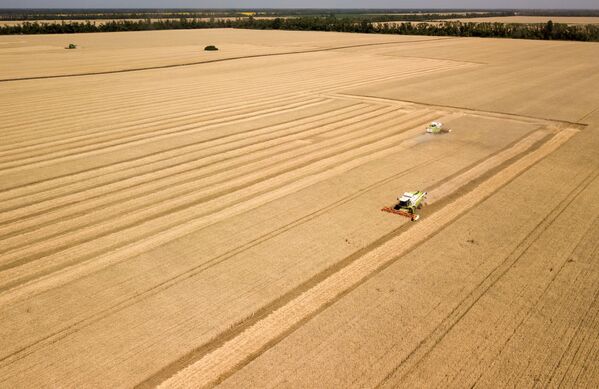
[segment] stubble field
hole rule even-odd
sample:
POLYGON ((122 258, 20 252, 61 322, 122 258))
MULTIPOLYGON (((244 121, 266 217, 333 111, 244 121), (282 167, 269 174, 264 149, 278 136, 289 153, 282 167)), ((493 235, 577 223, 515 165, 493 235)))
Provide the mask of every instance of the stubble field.
POLYGON ((551 19, 554 23, 571 24, 569 25, 584 24, 599 24, 599 17, 587 16, 499 16, 497 17, 465 18, 463 19, 448 19, 453 21, 472 22, 488 22, 493 23, 497 22, 502 23, 546 23, 551 19))
POLYGON ((396 25, 400 25, 403 23, 408 23, 416 25, 422 23, 437 25, 441 25, 447 22, 453 22, 458 21, 464 23, 493 23, 516 24, 544 24, 551 20, 553 23, 557 23, 571 25, 595 25, 599 24, 599 17, 595 17, 589 16, 585 17, 577 16, 492 16, 490 17, 460 18, 446 19, 442 19, 430 21, 401 21, 377 22, 376 25, 383 25, 385 24, 391 26, 396 25))
POLYGON ((221 387, 276 386, 299 387, 552 386, 599 386, 599 52, 595 43, 550 42, 279 31, 199 30, 52 36, 0 37, 0 117, 0 387, 221 387), (428 190, 428 203, 417 222, 379 211, 403 191, 428 190), (447 124, 453 132, 437 136, 424 134, 424 126, 435 119, 447 124), (81 45, 81 50, 63 50, 65 38, 81 45), (218 53, 203 53, 206 44, 217 44, 218 53))

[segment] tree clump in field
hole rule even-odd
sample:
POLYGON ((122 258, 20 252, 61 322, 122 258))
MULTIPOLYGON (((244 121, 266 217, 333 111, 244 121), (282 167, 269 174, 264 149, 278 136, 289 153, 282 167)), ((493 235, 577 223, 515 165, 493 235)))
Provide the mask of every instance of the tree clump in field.
POLYGON ((216 46, 212 45, 209 45, 204 48, 204 51, 217 51, 219 50, 216 46))

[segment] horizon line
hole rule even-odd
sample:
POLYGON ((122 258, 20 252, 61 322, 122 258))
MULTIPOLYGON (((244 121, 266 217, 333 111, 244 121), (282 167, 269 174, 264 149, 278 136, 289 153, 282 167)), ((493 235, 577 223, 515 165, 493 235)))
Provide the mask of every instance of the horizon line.
POLYGON ((214 7, 200 8, 178 7, 165 8, 147 7, 112 7, 106 8, 84 7, 77 8, 69 7, 47 7, 43 8, 29 7, 11 7, 1 8, 0 6, 0 11, 5 10, 355 10, 359 11, 366 10, 410 11, 428 10, 441 11, 534 11, 548 11, 552 10, 567 11, 599 11, 599 8, 513 8, 440 8, 432 7, 410 8, 388 8, 382 7, 360 8, 353 8, 339 7, 335 8, 325 7, 321 8, 307 7, 244 7, 240 8, 230 7, 214 7))

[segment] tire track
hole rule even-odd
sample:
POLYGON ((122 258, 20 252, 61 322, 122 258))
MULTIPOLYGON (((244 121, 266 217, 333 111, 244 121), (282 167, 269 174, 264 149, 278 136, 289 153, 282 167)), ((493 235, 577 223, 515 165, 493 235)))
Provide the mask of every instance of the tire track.
MULTIPOLYGON (((499 359, 506 351, 508 346, 516 334, 534 314, 540 312, 542 303, 550 289, 555 286, 554 281, 561 275, 564 268, 573 257, 579 258, 585 254, 589 260, 599 247, 592 239, 596 234, 593 229, 599 232, 597 228, 599 219, 595 218, 585 233, 582 234, 570 252, 566 255, 554 274, 544 287, 541 293, 535 299, 522 317, 506 339, 502 346, 494 356, 492 362, 488 367, 487 372, 492 371, 499 359)), ((560 334, 555 334, 559 339, 570 338, 568 346, 557 361, 551 362, 549 354, 546 359, 542 361, 541 366, 552 366, 549 370, 553 373, 541 384, 547 388, 553 376, 558 369, 563 357, 578 333, 581 325, 588 315, 593 303, 587 306, 584 314, 579 319, 576 331, 570 337, 564 328, 560 334)), ((578 192, 572 192, 565 198, 572 198, 572 202, 568 201, 558 205, 554 211, 558 217, 571 207, 575 200, 582 196, 582 192, 595 182, 599 176, 599 172, 591 172, 578 187, 578 192)), ((538 366, 530 366, 530 360, 527 366, 509 375, 509 381, 516 385, 526 379, 523 373, 527 371, 538 371, 538 366)), ((535 234, 535 239, 520 256, 524 255, 529 249, 558 218, 551 216, 551 222, 543 225, 543 230, 535 234)), ((574 281, 578 287, 588 281, 577 277, 574 281)), ((472 386, 480 386, 483 374, 480 374, 472 386)), ((562 299, 562 305, 568 304, 567 294, 562 299)), ((565 323, 565 327, 569 327, 569 323, 565 323)), ((599 294, 599 289, 595 295, 599 294)))
MULTIPOLYGON (((539 303, 549 290, 567 262, 568 258, 576 251, 580 252, 581 246, 586 241, 582 235, 576 245, 568 253, 539 294, 532 292, 532 303, 528 306, 502 316, 500 321, 495 322, 495 332, 502 334, 502 338, 498 337, 496 344, 487 344, 477 350, 479 358, 467 358, 459 371, 454 372, 451 382, 444 381, 448 386, 457 386, 467 384, 472 387, 477 386, 483 375, 488 376, 490 372, 497 369, 491 369, 499 356, 510 342, 513 337, 530 317, 533 311, 539 312, 539 303), (470 364, 476 365, 477 369, 464 368, 470 364), (500 348, 495 347, 500 339, 503 343, 500 348), (510 335, 503 336, 504 332, 510 335), (472 375, 472 369, 476 373, 472 375)), ((538 240, 544 236, 549 228, 555 228, 555 223, 559 216, 569 212, 564 210, 572 205, 568 200, 569 206, 564 208, 561 200, 548 214, 546 217, 534 226, 512 252, 505 256, 502 263, 492 269, 490 273, 496 272, 500 267, 505 270, 504 275, 512 271, 516 263, 538 245, 538 240), (504 264, 509 260, 511 264, 509 268, 505 269, 504 264), (518 256, 512 261, 510 257, 518 256)), ((418 363, 400 379, 404 380, 416 371, 420 364, 418 363)), ((524 370, 533 371, 530 364, 525 367, 521 365, 519 370, 513 370, 520 376, 524 370)), ((524 296, 529 288, 525 285, 516 292, 517 296, 524 296)), ((561 199, 579 196, 570 191, 565 195, 560 195, 561 199)), ((506 385, 506 375, 512 380, 514 374, 504 374, 502 378, 502 385, 506 385)), ((549 366, 551 362, 543 360, 542 365, 549 366)), ((584 182, 585 178, 577 179, 578 183, 584 182)), ((534 346, 529 352, 534 353, 534 346)), ((390 381, 387 386, 391 385, 390 381)))
MULTIPOLYGON (((572 338, 568 346, 558 364, 553 371, 546 385, 551 386, 563 387, 565 382, 567 383, 566 387, 575 387, 578 383, 579 377, 585 366, 592 365, 587 361, 592 352, 592 345, 599 344, 599 289, 595 293, 594 301, 589 306, 583 318, 580 323, 576 333, 572 338), (573 344, 577 337, 581 339, 577 342, 578 344, 571 357, 570 362, 567 366, 562 368, 565 364, 563 359, 571 349, 574 345, 573 344), (556 386, 553 381, 557 372, 565 369, 556 386), (581 327, 586 328, 590 328, 586 335, 578 336, 580 332, 581 327), (574 374, 573 370, 582 365, 578 374, 574 374), (585 355, 584 362, 580 363, 581 355, 585 355), (591 350, 585 353, 585 349, 590 347, 586 345, 590 345, 591 350), (575 376, 574 382, 571 381, 575 376), (593 340, 593 333, 595 336, 593 340)), ((590 374, 591 377, 597 375, 590 374)))
MULTIPOLYGON (((475 205, 479 203, 536 163, 554 151, 576 134, 577 130, 567 129, 556 135, 542 146, 518 160, 487 180, 471 191, 461 196, 424 220, 416 224, 402 234, 373 250, 272 313, 220 347, 184 369, 162 383, 160 388, 181 387, 203 387, 211 385, 253 359, 294 329, 301 322, 307 320, 321 309, 370 275, 423 242, 431 235, 450 223, 475 205)), ((451 195, 447 192, 444 197, 451 195)))

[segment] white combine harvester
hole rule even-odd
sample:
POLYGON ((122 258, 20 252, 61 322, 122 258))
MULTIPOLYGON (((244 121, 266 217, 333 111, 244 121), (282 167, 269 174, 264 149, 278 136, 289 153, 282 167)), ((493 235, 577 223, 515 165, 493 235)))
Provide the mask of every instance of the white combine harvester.
POLYGON ((426 132, 431 134, 448 133, 452 131, 444 126, 443 123, 434 121, 430 123, 426 129, 426 132))
POLYGON ((398 202, 394 205, 390 207, 386 207, 382 208, 382 211, 399 215, 407 217, 414 221, 418 220, 419 216, 415 211, 420 209, 425 205, 426 197, 428 193, 424 191, 415 191, 411 192, 406 192, 398 198, 398 202))

